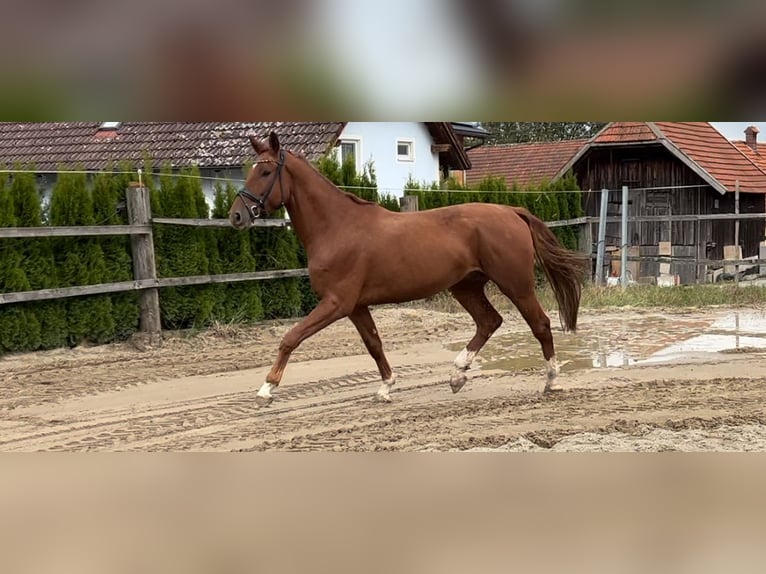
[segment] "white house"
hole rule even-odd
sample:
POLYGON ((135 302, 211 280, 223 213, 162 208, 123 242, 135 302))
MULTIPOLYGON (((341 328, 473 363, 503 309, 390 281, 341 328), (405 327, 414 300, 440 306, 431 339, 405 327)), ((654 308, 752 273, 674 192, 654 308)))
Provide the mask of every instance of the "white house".
POLYGON ((454 157, 445 161, 442 155, 451 151, 464 152, 459 145, 453 129, 424 122, 347 122, 338 138, 337 154, 340 162, 352 157, 356 164, 357 171, 361 172, 365 163, 372 160, 376 173, 379 193, 401 196, 408 180, 430 183, 441 179, 446 174, 445 169, 451 171, 462 171, 471 167, 466 158, 461 157, 465 153, 452 153, 454 157), (451 141, 450 135, 454 137, 455 141, 451 141))

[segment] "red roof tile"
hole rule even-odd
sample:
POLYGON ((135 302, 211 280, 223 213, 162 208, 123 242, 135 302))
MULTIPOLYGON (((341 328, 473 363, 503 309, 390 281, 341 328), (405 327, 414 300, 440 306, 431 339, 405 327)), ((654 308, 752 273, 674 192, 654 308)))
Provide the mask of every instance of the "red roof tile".
POLYGON ((466 173, 466 184, 475 185, 487 176, 503 176, 509 186, 516 182, 521 186, 538 184, 546 180, 552 180, 561 169, 588 140, 569 140, 565 141, 480 146, 467 152, 473 168, 466 173))
POLYGON ((655 124, 670 142, 671 142, 693 161, 719 182, 729 191, 734 191, 737 180, 741 191, 761 193, 766 193, 766 172, 762 169, 712 126, 707 122, 659 122, 655 124))
POLYGON ((655 133, 646 122, 613 122, 604 127, 591 141, 595 144, 622 143, 656 141, 657 137, 655 133))
POLYGON ((752 161, 762 169, 766 171, 766 142, 757 142, 758 148, 755 152, 744 140, 735 140, 731 142, 752 161))

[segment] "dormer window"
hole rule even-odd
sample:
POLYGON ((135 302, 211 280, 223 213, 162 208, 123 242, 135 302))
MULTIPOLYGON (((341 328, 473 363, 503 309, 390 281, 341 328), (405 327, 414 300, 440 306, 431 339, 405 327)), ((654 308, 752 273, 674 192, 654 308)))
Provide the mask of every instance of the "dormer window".
POLYGON ((106 139, 108 140, 117 137, 117 130, 121 127, 122 122, 102 122, 97 131, 95 137, 99 139, 106 139))

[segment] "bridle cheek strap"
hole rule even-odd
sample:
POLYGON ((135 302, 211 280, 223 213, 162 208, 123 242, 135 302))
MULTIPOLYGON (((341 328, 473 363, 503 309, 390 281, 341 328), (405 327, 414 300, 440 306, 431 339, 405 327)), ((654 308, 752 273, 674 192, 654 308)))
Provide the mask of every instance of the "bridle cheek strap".
POLYGON ((260 198, 253 195, 245 187, 238 193, 238 197, 246 199, 252 203, 249 207, 245 203, 251 218, 251 222, 255 222, 259 218, 261 213, 268 214, 266 207, 266 203, 272 193, 278 180, 280 185, 281 201, 280 207, 284 207, 284 191, 282 183, 282 173, 285 163, 285 154, 284 150, 280 150, 279 161, 277 165, 277 171, 274 178, 265 194, 260 198))

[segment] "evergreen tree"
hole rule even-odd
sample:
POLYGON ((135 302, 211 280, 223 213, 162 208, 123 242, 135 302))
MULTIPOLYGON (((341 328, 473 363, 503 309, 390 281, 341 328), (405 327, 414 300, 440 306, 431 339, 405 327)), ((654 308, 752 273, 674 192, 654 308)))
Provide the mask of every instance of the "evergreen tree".
MULTIPOLYGON (((96 238, 62 238, 56 242, 56 260, 60 273, 61 286, 91 285, 101 283, 106 273, 106 263, 103 252, 96 238)), ((98 295, 67 300, 68 343, 74 346, 86 341, 99 344, 114 340, 115 328, 111 298, 106 295, 98 295)), ((94 221, 93 199, 84 174, 61 172, 53 191, 50 208, 51 223, 56 226, 80 226, 93 225, 94 221)))
POLYGON ((390 211, 399 212, 401 209, 401 207, 397 197, 391 194, 385 194, 381 195, 379 201, 380 205, 384 207, 390 211))
MULTIPOLYGON (((205 275, 210 272, 210 258, 211 248, 208 230, 182 226, 162 226, 160 234, 155 234, 158 273, 160 277, 179 277, 205 275)), ((163 289, 160 297, 163 322, 167 328, 176 329, 209 324, 213 316, 213 310, 220 302, 216 293, 220 291, 220 286, 208 286, 169 288, 163 289)), ((165 217, 191 219, 207 217, 207 207, 197 169, 183 169, 175 179, 168 166, 164 166, 160 176, 160 190, 156 205, 160 215, 165 217)))
MULTIPOLYGON (((122 225, 128 223, 126 209, 118 209, 118 205, 125 201, 127 187, 133 178, 127 173, 112 173, 111 170, 99 173, 94 177, 92 194, 95 222, 99 225, 122 225)), ((119 282, 133 280, 133 271, 130 240, 128 236, 103 237, 100 241, 105 260, 105 272, 102 282, 119 282)), ((118 293, 111 295, 114 324, 114 335, 116 339, 122 340, 127 338, 138 329, 140 313, 136 293, 118 293)), ((130 171, 129 165, 122 164, 119 169, 120 172, 130 171)))
POLYGON ((477 185, 476 189, 481 192, 476 199, 476 201, 487 203, 504 204, 507 189, 504 178, 495 176, 488 176, 481 180, 477 185))
MULTIPOLYGON (((242 283, 236 283, 226 286, 224 295, 215 311, 216 319, 226 322, 255 322, 263 319, 263 307, 261 297, 261 288, 258 281, 242 283)), ((214 236, 218 243, 219 261, 219 273, 225 274, 251 272, 256 271, 256 262, 251 252, 250 232, 243 232, 227 229, 215 231, 214 236)), ((236 196, 236 190, 230 182, 225 185, 216 184, 214 202, 213 219, 226 219, 236 196)))
MULTIPOLYGON (((40 324, 34 312, 26 305, 0 305, 0 353, 26 351, 37 349, 41 342, 40 324)), ((30 285, 23 268, 23 251, 19 242, 11 240, 0 240, 0 291, 5 293, 29 291, 30 285)), ((13 199, 5 174, 0 173, 0 227, 13 227, 17 225, 13 199)))
POLYGON ((371 159, 366 163, 361 174, 356 172, 356 165, 353 159, 348 159, 341 165, 335 155, 331 153, 325 155, 316 162, 316 168, 335 185, 348 192, 368 201, 380 203, 375 167, 371 159))
MULTIPOLYGON (((261 291, 265 317, 270 319, 295 317, 301 315, 303 308, 303 296, 299 280, 294 278, 263 281, 261 291)), ((264 235, 262 256, 266 256, 259 264, 259 269, 267 270, 276 269, 295 269, 300 267, 299 251, 300 245, 296 235, 292 229, 266 228, 261 231, 264 235)))
MULTIPOLYGON (((48 238, 30 239, 20 241, 21 264, 29 284, 29 290, 38 290, 59 287, 58 272, 54 255, 54 240, 48 238)), ((43 215, 41 207, 41 196, 38 190, 33 166, 17 166, 19 172, 14 179, 9 197, 16 225, 20 227, 37 227, 43 224, 43 215)), ((40 326, 40 338, 39 347, 43 349, 57 348, 67 344, 67 303, 62 300, 47 300, 28 305, 29 313, 33 311, 40 326)))

